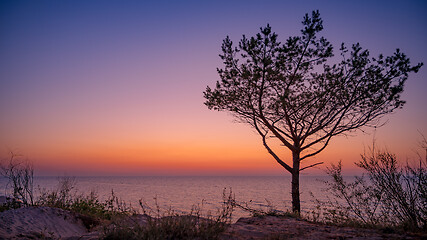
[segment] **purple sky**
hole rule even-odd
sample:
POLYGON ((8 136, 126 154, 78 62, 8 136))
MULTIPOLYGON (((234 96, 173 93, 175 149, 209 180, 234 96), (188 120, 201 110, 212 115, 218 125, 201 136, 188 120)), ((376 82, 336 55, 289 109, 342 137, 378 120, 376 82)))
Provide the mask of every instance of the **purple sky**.
MULTIPOLYGON (((218 78, 216 68, 222 65, 218 56, 222 41, 228 34, 235 43, 245 34, 250 37, 268 22, 283 42, 289 36, 299 34, 303 15, 317 9, 324 21, 323 35, 337 47, 342 42, 349 44, 358 42, 375 56, 379 53, 390 55, 398 47, 411 58, 412 63, 427 62, 427 1, 189 1, 103 1, 0 1, 0 149, 17 151, 29 157, 43 168, 60 158, 65 162, 77 158, 93 161, 104 156, 87 149, 107 150, 114 148, 112 162, 119 161, 121 151, 134 151, 132 157, 143 162, 151 156, 163 151, 173 152, 163 158, 186 157, 191 153, 179 153, 180 145, 196 145, 198 154, 210 154, 208 149, 233 149, 233 142, 242 155, 230 157, 229 161, 246 157, 244 149, 260 145, 259 139, 249 127, 234 123, 229 115, 210 111, 203 105, 203 92, 207 85, 213 85, 218 78), (137 148, 138 144, 148 146, 168 146, 157 152, 137 148)), ((419 137, 418 130, 427 135, 427 70, 425 65, 418 74, 409 76, 403 98, 408 101, 404 109, 387 117, 390 123, 377 131, 377 138, 382 144, 399 152, 411 152, 419 137)), ((337 146, 344 148, 356 146, 349 159, 354 160, 372 136, 359 136, 346 142, 347 138, 338 139, 337 146)), ((64 170, 65 165, 48 171, 64 170)), ((337 153, 336 157, 341 158, 346 155, 337 153)), ((265 153, 261 146, 256 150, 265 153)))

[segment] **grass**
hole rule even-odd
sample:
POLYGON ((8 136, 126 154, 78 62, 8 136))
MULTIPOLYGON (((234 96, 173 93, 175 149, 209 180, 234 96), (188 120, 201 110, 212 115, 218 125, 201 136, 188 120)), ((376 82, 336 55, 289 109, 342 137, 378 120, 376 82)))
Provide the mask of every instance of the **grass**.
MULTIPOLYGON (((75 188, 76 182, 74 178, 64 177, 59 179, 57 188, 53 190, 39 189, 40 195, 33 204, 25 204, 25 205, 53 207, 67 210, 74 213, 83 223, 88 230, 93 230, 96 226, 101 233, 100 239, 209 239, 218 239, 220 234, 225 231, 230 224, 234 206, 234 196, 231 191, 228 194, 224 189, 222 206, 214 216, 210 211, 202 215, 203 209, 198 205, 193 207, 188 214, 179 214, 170 208, 164 211, 159 206, 156 201, 154 208, 140 202, 141 211, 143 215, 138 215, 146 220, 143 223, 136 221, 138 211, 132 208, 119 198, 112 191, 110 197, 105 201, 101 201, 95 191, 88 194, 77 193, 75 188)), ((24 206, 10 201, 8 204, 0 206, 0 211, 18 208, 24 206)))
POLYGON ((88 194, 77 193, 75 186, 76 183, 74 178, 64 177, 59 179, 59 183, 56 189, 49 191, 44 189, 40 189, 41 194, 35 204, 37 206, 43 206, 59 208, 73 212, 82 220, 87 229, 91 229, 95 226, 99 225, 103 222, 107 222, 119 217, 129 216, 136 213, 133 209, 126 205, 126 203, 118 198, 112 190, 111 195, 106 201, 101 201, 96 193, 92 191, 88 194))
POLYGON ((168 213, 167 215, 157 218, 147 218, 147 224, 143 225, 135 224, 119 224, 109 228, 104 228, 103 239, 171 239, 218 239, 220 234, 225 231, 228 225, 226 221, 207 218, 203 218, 197 215, 180 215, 172 213, 168 213))
POLYGON ((154 240, 161 239, 218 239, 221 233, 225 231, 231 222, 231 218, 234 207, 234 197, 231 191, 227 194, 224 189, 223 198, 223 203, 221 208, 215 216, 208 212, 205 216, 201 214, 203 210, 201 206, 193 206, 192 210, 187 214, 177 214, 174 210, 170 209, 162 211, 156 201, 155 208, 147 207, 147 204, 140 202, 140 205, 146 220, 145 224, 137 224, 137 222, 123 222, 121 218, 108 227, 104 228, 102 239, 150 239, 154 240))
POLYGON ((0 204, 0 212, 6 211, 7 210, 20 208, 22 205, 22 203, 18 201, 17 201, 13 198, 9 199, 8 199, 6 203, 2 204, 0 204))
MULTIPOLYGON (((138 211, 132 208, 119 198, 112 191, 110 197, 105 201, 101 201, 95 191, 88 194, 78 194, 75 188, 76 183, 75 179, 66 177, 59 179, 58 188, 51 190, 40 189, 40 195, 33 206, 44 206, 64 209, 72 212, 76 214, 77 218, 81 219, 86 228, 90 230, 96 227, 101 233, 100 239, 208 239, 218 239, 220 234, 225 231, 231 222, 231 218, 234 207, 234 197, 231 191, 227 194, 224 189, 222 206, 214 216, 210 211, 206 214, 202 214, 203 210, 199 205, 193 207, 188 214, 179 214, 172 209, 162 210, 156 200, 154 209, 140 200, 140 211, 142 215, 137 215, 138 211), (142 216, 145 221, 142 224, 135 219, 142 216)), ((9 206, 4 206, 5 210, 12 208, 9 206)))

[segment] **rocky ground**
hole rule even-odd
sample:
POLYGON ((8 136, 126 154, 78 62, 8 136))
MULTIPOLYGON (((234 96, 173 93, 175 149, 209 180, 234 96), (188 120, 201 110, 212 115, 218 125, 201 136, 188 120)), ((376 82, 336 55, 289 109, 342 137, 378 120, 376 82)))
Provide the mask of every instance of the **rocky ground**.
MULTIPOLYGON (((385 233, 381 230, 365 229, 345 227, 330 226, 312 223, 293 218, 285 217, 266 216, 262 217, 256 217, 242 218, 232 225, 221 235, 221 239, 319 239, 425 239, 426 236, 391 233, 385 233)), ((89 233, 85 225, 85 220, 79 216, 70 212, 60 209, 45 207, 28 207, 2 212, 0 214, 0 239, 38 239, 42 238, 75 240, 79 239, 84 240, 93 240, 99 238, 99 232, 95 230, 89 233)), ((147 217, 143 215, 132 216, 132 221, 136 221, 141 224, 146 223, 147 217)))

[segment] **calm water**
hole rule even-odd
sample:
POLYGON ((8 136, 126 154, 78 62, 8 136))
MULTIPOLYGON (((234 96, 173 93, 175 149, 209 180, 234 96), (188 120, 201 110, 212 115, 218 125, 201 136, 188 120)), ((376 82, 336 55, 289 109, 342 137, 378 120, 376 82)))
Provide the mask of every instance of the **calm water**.
MULTIPOLYGON (((82 193, 88 193, 91 191, 95 191, 101 199, 105 200, 111 195, 111 191, 114 190, 116 196, 129 203, 135 208, 139 208, 139 200, 142 200, 150 206, 155 206, 155 197, 161 208, 166 210, 170 207, 175 210, 181 212, 187 212, 191 210, 192 206, 203 203, 203 212, 211 211, 212 213, 216 213, 222 202, 224 189, 232 189, 233 194, 235 194, 236 201, 249 203, 251 207, 260 208, 265 208, 269 204, 273 206, 277 209, 285 210, 291 208, 291 198, 290 177, 263 177, 255 176, 245 177, 241 176, 235 177, 162 177, 116 177, 76 177, 76 191, 82 193)), ((301 176, 301 183, 300 187, 301 195, 301 204, 303 211, 311 210, 314 206, 313 199, 310 194, 311 191, 317 199, 324 200, 326 197, 324 189, 325 185, 322 180, 327 180, 325 176, 318 177, 314 176, 301 176)), ((58 187, 58 177, 35 177, 34 181, 35 191, 39 188, 52 189, 58 187)), ((6 179, 0 179, 0 195, 5 195, 6 179)), ((237 210, 233 213, 235 218, 250 215, 241 210, 237 210)))

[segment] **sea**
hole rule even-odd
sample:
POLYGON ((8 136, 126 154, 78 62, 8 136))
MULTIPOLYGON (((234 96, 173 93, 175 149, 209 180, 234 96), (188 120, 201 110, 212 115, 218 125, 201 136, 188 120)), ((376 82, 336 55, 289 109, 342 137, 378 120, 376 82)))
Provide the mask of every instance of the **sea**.
MULTIPOLYGON (((209 214, 214 216, 219 212, 224 201, 224 194, 227 198, 231 193, 237 203, 255 209, 266 211, 270 208, 282 211, 291 210, 291 176, 285 176, 113 176, 109 177, 103 176, 90 177, 86 176, 68 178, 75 182, 72 194, 88 194, 94 191, 101 201, 105 201, 113 194, 137 211, 142 211, 141 204, 148 210, 172 211, 176 213, 188 213, 193 209, 198 209, 203 216, 209 214)), ((328 185, 324 182, 331 179, 327 176, 307 176, 301 175, 300 180, 301 206, 302 212, 309 212, 316 207, 316 199, 323 201, 327 199, 330 194, 326 189, 328 185)), ((44 177, 36 176, 34 180, 34 194, 36 198, 42 191, 58 189, 59 181, 64 177, 44 177)), ((5 178, 0 178, 0 195, 10 195, 10 189, 5 178)), ((250 212, 237 208, 233 211, 233 219, 249 216, 250 212)))

